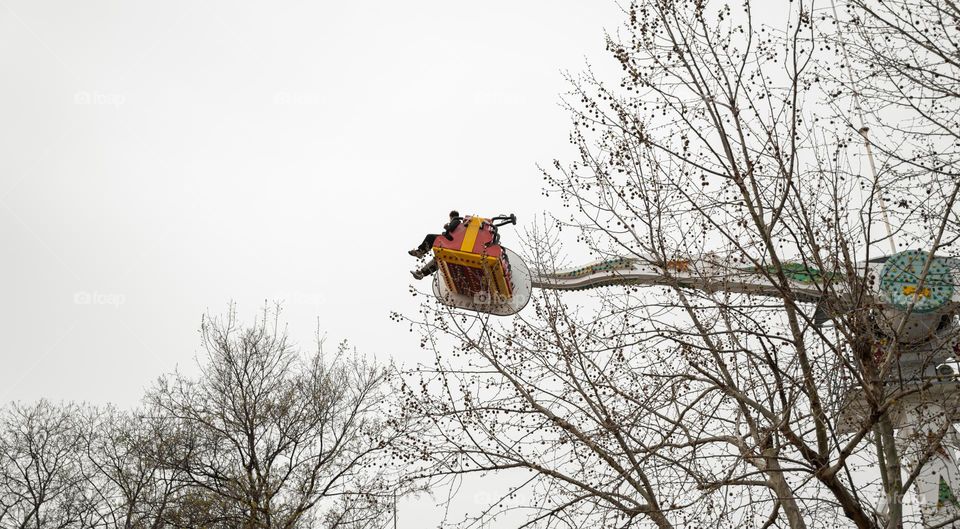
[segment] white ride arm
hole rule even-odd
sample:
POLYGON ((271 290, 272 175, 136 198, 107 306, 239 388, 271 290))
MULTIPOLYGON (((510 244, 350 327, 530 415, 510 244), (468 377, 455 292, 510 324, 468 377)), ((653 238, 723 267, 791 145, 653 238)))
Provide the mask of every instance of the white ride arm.
MULTIPOLYGON (((551 272, 539 272, 533 278, 533 286, 537 288, 564 290, 576 290, 609 285, 670 285, 677 283, 681 286, 711 292, 722 291, 780 297, 784 294, 763 272, 749 265, 723 265, 716 259, 705 258, 696 260, 671 260, 660 266, 634 258, 616 258, 575 268, 551 272)), ((821 297, 829 279, 818 270, 798 263, 789 263, 783 266, 792 293, 806 301, 815 301, 821 297)), ((776 270, 771 267, 764 272, 774 276, 776 270)))
MULTIPOLYGON (((533 275, 533 287, 547 289, 574 290, 611 285, 678 285, 711 292, 722 291, 779 297, 784 295, 776 278, 778 271, 770 264, 763 269, 711 255, 698 258, 672 260, 664 263, 633 257, 619 257, 575 268, 555 271, 539 271, 533 275)), ((951 311, 960 306, 960 288, 955 288, 960 273, 960 259, 936 257, 927 263, 928 253, 919 251, 907 251, 895 255, 858 264, 854 267, 860 277, 866 276, 869 288, 876 296, 876 300, 891 305, 898 310, 927 315, 951 311)), ((781 264, 790 292, 800 300, 814 302, 822 297, 835 277, 841 278, 843 272, 818 270, 813 266, 795 262, 781 264)), ((837 281, 837 294, 843 295, 843 281, 837 281)))

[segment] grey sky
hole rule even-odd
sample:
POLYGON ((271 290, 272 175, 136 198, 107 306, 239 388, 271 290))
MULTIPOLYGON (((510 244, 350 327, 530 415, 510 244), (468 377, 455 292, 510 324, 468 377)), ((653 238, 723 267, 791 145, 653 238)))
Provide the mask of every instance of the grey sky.
POLYGON ((0 0, 0 243, 3 249, 0 316, 4 331, 0 400, 64 399, 133 405, 153 378, 180 365, 189 367, 198 348, 197 328, 203 311, 222 312, 232 298, 248 320, 266 299, 286 299, 285 315, 294 338, 309 348, 317 322, 333 343, 347 337, 361 350, 412 362, 420 353, 415 338, 387 318, 390 309, 411 310, 416 304, 407 291, 414 260, 405 254, 427 230, 436 230, 451 207, 478 213, 516 212, 524 222, 546 208, 535 163, 569 155, 567 115, 558 105, 563 69, 582 70, 585 57, 610 64, 603 47, 603 28, 615 29, 623 17, 611 2, 166 2, 51 2, 0 0))
MULTIPOLYGON (((560 71, 582 69, 586 58, 614 67, 604 51, 603 29, 617 27, 623 16, 612 2, 537 1, 533 2, 93 2, 0 0, 0 277, 3 367, 0 371, 0 401, 47 398, 133 406, 154 378, 179 366, 192 370, 202 312, 223 312, 231 299, 238 303, 241 317, 250 320, 266 299, 283 299, 292 337, 311 348, 317 321, 332 343, 349 338, 361 351, 410 363, 425 359, 414 336, 387 318, 390 310, 415 311, 417 302, 407 291, 415 261, 405 253, 427 232, 438 229, 450 208, 485 214, 515 212, 524 223, 551 205, 540 197, 541 178, 534 164, 570 156, 568 115, 557 105, 566 86, 560 71)), ((401 507, 400 527, 423 527, 440 516, 428 499, 401 507)), ((502 481, 466 492, 457 505, 468 510, 488 501, 502 481)))
MULTIPOLYGON (((589 58, 600 71, 617 72, 604 48, 603 30, 616 30, 624 16, 612 1, 374 2, 126 1, 0 0, 0 330, 0 402, 46 398, 133 406, 154 378, 179 366, 191 370, 199 345, 197 329, 204 311, 221 313, 233 299, 247 321, 269 300, 283 300, 292 337, 308 349, 318 324, 331 343, 348 338, 360 351, 407 363, 428 360, 406 328, 387 319, 391 309, 415 313, 417 302, 407 291, 415 261, 405 253, 428 231, 439 229, 449 209, 481 214, 516 213, 523 224, 558 203, 540 196, 541 179, 535 164, 574 157, 568 141, 569 121, 557 95, 567 89, 561 71, 581 71, 589 58)), ((422 502, 401 507, 401 527, 427 527, 438 515, 422 502)), ((487 503, 503 480, 466 493, 456 507, 468 509, 487 503)), ((509 244, 519 231, 506 230, 503 238, 509 244)), ((776 3, 758 6, 775 16, 776 3)))

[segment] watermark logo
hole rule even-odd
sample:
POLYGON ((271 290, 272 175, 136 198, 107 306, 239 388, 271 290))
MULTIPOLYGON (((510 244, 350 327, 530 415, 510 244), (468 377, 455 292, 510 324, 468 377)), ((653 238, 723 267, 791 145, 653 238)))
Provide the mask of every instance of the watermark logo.
POLYGON ((285 292, 272 298, 285 305, 292 306, 301 306, 318 307, 322 305, 323 301, 322 297, 316 294, 300 292, 285 292))
POLYGON ((473 296, 473 304, 481 306, 488 305, 492 303, 492 298, 488 292, 484 291, 478 291, 473 296))
POLYGON ((481 306, 498 305, 504 303, 504 299, 496 292, 480 291, 473 294, 473 304, 477 306, 481 306))
POLYGON ((480 106, 518 106, 526 104, 524 98, 514 93, 499 91, 477 91, 472 94, 473 104, 480 106))
POLYGON ((488 506, 493 502, 493 496, 489 492, 484 490, 475 493, 472 498, 475 505, 488 506))
POLYGON ((126 95, 117 93, 107 93, 96 91, 81 91, 74 94, 73 98, 74 104, 81 105, 111 106, 118 108, 126 103, 126 95))
POLYGON ((278 105, 303 106, 312 106, 319 105, 322 101, 321 97, 318 93, 302 92, 295 92, 281 91, 275 93, 273 97, 273 104, 278 105))
POLYGON ((126 299, 123 294, 112 294, 102 293, 95 291, 76 291, 73 296, 74 304, 79 305, 99 305, 112 306, 117 308, 125 303, 126 299))

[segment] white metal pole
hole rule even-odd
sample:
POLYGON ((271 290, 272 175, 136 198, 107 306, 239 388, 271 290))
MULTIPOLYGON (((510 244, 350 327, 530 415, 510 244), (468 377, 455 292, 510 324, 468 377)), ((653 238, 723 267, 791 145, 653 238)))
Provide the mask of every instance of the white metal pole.
MULTIPOLYGON (((860 123, 859 133, 863 139, 869 165, 874 183, 878 183, 878 176, 871 143, 869 137, 869 128, 866 124, 860 100, 859 93, 854 87, 853 98, 855 107, 860 123)), ((891 255, 896 254, 896 247, 893 236, 891 227, 882 195, 878 198, 883 221, 885 226, 891 250, 891 255)), ((851 65, 845 44, 841 41, 840 46, 846 68, 853 88, 853 78, 851 65)), ((831 5, 835 21, 839 25, 839 18, 836 11, 835 2, 831 0, 831 5)))

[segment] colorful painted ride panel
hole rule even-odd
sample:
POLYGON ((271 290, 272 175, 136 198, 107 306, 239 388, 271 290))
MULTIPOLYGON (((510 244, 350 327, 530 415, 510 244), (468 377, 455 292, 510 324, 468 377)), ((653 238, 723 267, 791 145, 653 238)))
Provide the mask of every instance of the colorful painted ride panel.
POLYGON ((482 291, 472 295, 468 295, 450 290, 446 278, 440 273, 434 275, 433 288, 434 294, 444 305, 499 316, 508 316, 517 313, 525 307, 532 295, 532 284, 530 271, 519 256, 506 248, 502 248, 504 256, 511 264, 511 275, 513 283, 512 296, 508 299, 482 291))
POLYGON ((496 240, 496 229, 489 219, 474 216, 468 217, 450 234, 451 238, 443 236, 437 237, 433 247, 433 253, 448 291, 468 297, 485 296, 496 297, 503 300, 511 300, 514 289, 509 258, 496 240))

